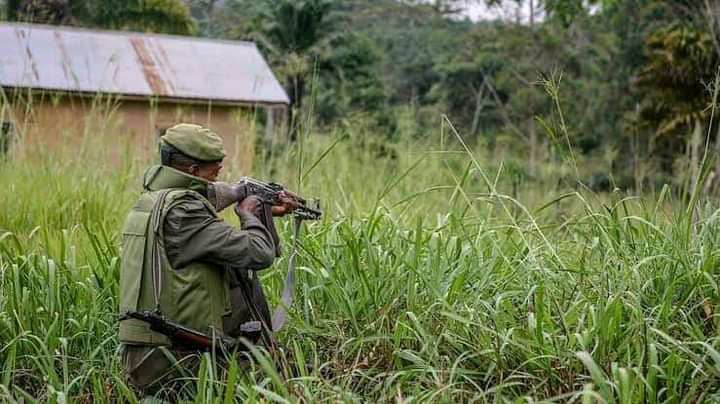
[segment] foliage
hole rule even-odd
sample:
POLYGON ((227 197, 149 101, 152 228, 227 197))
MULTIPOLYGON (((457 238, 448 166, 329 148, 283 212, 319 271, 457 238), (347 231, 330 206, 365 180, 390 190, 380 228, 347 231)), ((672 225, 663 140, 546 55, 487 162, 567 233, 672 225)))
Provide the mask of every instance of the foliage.
POLYGON ((80 25, 100 28, 145 31, 160 32, 179 34, 192 34, 195 30, 195 23, 182 0, 46 0, 8 0, 6 4, 7 15, 10 20, 55 24, 63 24, 80 25))
POLYGON ((346 33, 335 38, 329 45, 334 50, 328 56, 319 61, 315 106, 318 116, 323 123, 334 122, 344 117, 348 111, 364 111, 371 114, 381 111, 386 102, 386 95, 379 77, 375 68, 381 57, 380 51, 366 36, 354 33, 346 33))
MULTIPOLYGON (((328 0, 304 0, 298 1, 290 0, 268 1, 259 2, 255 8, 258 13, 252 17, 252 27, 241 27, 241 35, 246 35, 255 40, 266 50, 281 76, 286 78, 286 87, 292 103, 299 109, 303 107, 303 100, 306 94, 306 83, 310 81, 318 59, 328 52, 328 44, 331 39, 332 27, 333 22, 330 18, 332 2, 328 0)), ((237 5, 243 5, 248 2, 240 0, 237 5)), ((243 6, 241 13, 248 10, 243 6)))
MULTIPOLYGON (((389 145, 402 152, 383 156, 358 133, 336 138, 314 134, 263 165, 255 175, 266 179, 268 171, 304 194, 321 196, 328 216, 304 229, 299 264, 298 294, 287 329, 278 337, 293 367, 274 368, 259 351, 252 366, 239 372, 232 361, 225 372, 215 373, 205 366, 191 392, 197 402, 290 401, 353 401, 484 402, 600 399, 606 402, 712 401, 716 399, 720 342, 717 332, 719 218, 715 205, 706 205, 696 230, 690 232, 684 207, 666 193, 640 199, 573 191, 557 185, 558 165, 543 165, 545 183, 522 181, 514 198, 504 165, 483 150, 466 149, 451 131, 440 146, 403 136, 389 145)), ((51 155, 38 149, 33 159, 4 162, 0 186, 14 191, 0 194, 0 399, 4 401, 81 402, 136 402, 138 397, 123 381, 117 354, 118 229, 138 190, 142 164, 88 171, 86 161, 102 161, 107 151, 99 146, 69 160, 60 149, 51 155)), ((270 296, 276 300, 283 283, 285 259, 262 275, 270 296)), ((283 237, 290 235, 290 225, 281 221, 283 237)))
POLYGON ((181 0, 133 0, 129 1, 123 0, 94 0, 96 4, 88 5, 92 22, 98 26, 116 29, 171 33, 176 34, 193 34, 196 29, 196 24, 192 19, 187 8, 181 0))
POLYGON ((709 34, 695 28, 681 25, 663 29, 651 35, 647 40, 648 62, 638 74, 637 84, 644 97, 644 104, 641 117, 659 134, 667 134, 671 132, 686 131, 698 120, 705 120, 709 119, 710 87, 716 74, 716 67, 720 61, 719 55, 715 53, 713 42, 709 34))
POLYGON ((346 29, 351 15, 337 2, 325 0, 293 1, 270 1, 250 2, 246 0, 236 0, 226 4, 232 20, 245 20, 246 24, 233 26, 223 35, 256 41, 268 57, 284 84, 296 111, 315 110, 323 123, 335 122, 351 111, 380 111, 384 103, 385 94, 376 71, 381 56, 379 50, 366 36, 346 29), (305 99, 312 87, 313 105, 305 105, 305 99))

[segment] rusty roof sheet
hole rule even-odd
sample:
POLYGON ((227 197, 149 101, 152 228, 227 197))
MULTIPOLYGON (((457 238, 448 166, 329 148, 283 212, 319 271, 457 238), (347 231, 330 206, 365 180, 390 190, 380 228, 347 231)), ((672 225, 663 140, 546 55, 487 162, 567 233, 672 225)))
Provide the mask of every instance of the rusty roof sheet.
POLYGON ((0 86, 8 88, 31 88, 66 91, 114 94, 145 97, 156 96, 174 99, 209 100, 227 103, 252 103, 289 104, 289 99, 255 45, 249 42, 204 39, 177 36, 90 30, 73 28, 27 24, 0 23, 0 86))

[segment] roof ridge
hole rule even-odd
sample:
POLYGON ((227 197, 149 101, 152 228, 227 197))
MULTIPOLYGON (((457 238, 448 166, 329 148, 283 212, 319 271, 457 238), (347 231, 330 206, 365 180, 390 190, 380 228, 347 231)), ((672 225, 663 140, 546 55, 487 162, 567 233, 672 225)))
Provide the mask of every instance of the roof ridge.
POLYGON ((146 32, 100 29, 85 27, 66 25, 56 25, 18 22, 0 21, 0 26, 6 25, 21 28, 57 31, 74 32, 82 33, 83 32, 105 35, 126 37, 133 36, 160 38, 175 40, 220 43, 257 47, 256 43, 251 41, 229 39, 170 34, 146 32))

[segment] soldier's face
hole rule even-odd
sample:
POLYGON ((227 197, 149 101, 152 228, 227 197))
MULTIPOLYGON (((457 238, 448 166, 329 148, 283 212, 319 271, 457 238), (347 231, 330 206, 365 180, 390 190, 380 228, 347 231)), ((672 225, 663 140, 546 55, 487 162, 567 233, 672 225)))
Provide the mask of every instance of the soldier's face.
POLYGON ((214 162, 200 165, 194 165, 190 167, 190 174, 204 179, 208 181, 212 182, 216 181, 219 174, 223 167, 222 162, 214 162))

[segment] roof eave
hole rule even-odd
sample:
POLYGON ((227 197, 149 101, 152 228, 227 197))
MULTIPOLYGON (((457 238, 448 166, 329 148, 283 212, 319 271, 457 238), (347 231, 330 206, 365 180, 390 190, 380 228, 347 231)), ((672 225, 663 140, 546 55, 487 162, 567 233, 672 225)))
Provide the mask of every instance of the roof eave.
POLYGON ((218 106, 228 106, 249 107, 256 106, 277 107, 281 106, 285 107, 289 106, 289 100, 278 101, 270 100, 252 100, 230 99, 218 99, 189 97, 169 96, 138 94, 117 93, 105 92, 91 92, 85 91, 45 88, 8 86, 2 85, 2 89, 9 92, 18 91, 34 91, 47 92, 60 95, 65 95, 82 97, 86 98, 97 97, 115 97, 119 100, 146 101, 157 100, 163 102, 178 104, 210 104, 218 106))

